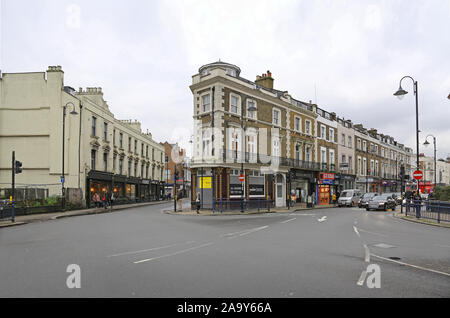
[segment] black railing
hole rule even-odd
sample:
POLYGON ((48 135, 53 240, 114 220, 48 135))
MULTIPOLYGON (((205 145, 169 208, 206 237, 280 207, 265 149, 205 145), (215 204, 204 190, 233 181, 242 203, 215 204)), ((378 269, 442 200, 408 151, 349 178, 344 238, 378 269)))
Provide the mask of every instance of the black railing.
POLYGON ((413 216, 419 219, 421 218, 425 219, 434 220, 438 222, 450 222, 450 202, 438 201, 426 200, 428 201, 408 201, 407 199, 405 209, 405 215, 413 216))
MULTIPOLYGON (((272 156, 263 154, 259 154, 250 152, 245 152, 230 150, 222 150, 222 155, 215 160, 222 160, 226 163, 234 163, 238 164, 242 163, 278 166, 319 171, 336 171, 336 166, 332 164, 321 163, 277 156, 272 156)), ((210 162, 215 158, 211 157, 212 158, 197 159, 192 162, 197 163, 205 162, 210 162)))
POLYGON ((248 211, 252 210, 257 211, 266 210, 270 213, 270 209, 274 207, 274 200, 259 199, 247 200, 242 200, 239 199, 235 200, 216 200, 213 205, 213 211, 221 212, 228 211, 236 211, 240 210, 244 211, 248 211))

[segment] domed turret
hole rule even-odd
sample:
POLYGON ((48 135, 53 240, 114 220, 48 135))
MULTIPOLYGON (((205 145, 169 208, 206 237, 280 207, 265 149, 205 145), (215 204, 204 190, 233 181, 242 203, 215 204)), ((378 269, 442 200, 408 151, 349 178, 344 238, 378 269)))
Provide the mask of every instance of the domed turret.
POLYGON ((229 63, 223 62, 219 60, 219 61, 201 66, 199 69, 199 73, 201 76, 208 75, 213 68, 217 68, 219 67, 225 69, 227 74, 233 76, 239 76, 240 72, 241 71, 239 67, 235 65, 229 63))

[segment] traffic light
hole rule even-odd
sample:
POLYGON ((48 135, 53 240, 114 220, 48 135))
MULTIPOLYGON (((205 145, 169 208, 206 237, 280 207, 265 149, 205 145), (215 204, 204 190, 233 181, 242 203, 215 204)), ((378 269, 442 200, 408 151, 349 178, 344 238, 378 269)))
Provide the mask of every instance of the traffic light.
POLYGON ((21 162, 17 160, 15 162, 15 174, 23 173, 22 172, 22 162, 21 162))
POLYGON ((179 176, 178 171, 175 170, 174 179, 175 183, 177 181, 179 176))

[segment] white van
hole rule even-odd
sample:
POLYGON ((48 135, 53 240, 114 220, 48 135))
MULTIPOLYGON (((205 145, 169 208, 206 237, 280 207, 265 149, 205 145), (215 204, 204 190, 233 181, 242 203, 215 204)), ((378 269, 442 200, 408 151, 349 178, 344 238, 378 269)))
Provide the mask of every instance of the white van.
POLYGON ((337 203, 339 207, 344 206, 358 206, 361 197, 361 193, 359 189, 349 189, 342 191, 342 192, 337 202, 337 203))

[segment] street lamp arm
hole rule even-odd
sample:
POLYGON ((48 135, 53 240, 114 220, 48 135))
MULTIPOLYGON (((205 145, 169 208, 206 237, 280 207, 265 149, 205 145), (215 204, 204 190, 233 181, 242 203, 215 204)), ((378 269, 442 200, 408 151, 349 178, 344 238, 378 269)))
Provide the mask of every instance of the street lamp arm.
POLYGON ((406 78, 408 78, 412 80, 414 84, 415 82, 415 81, 412 77, 407 75, 408 76, 405 76, 400 79, 399 86, 401 87, 402 80, 406 78))

